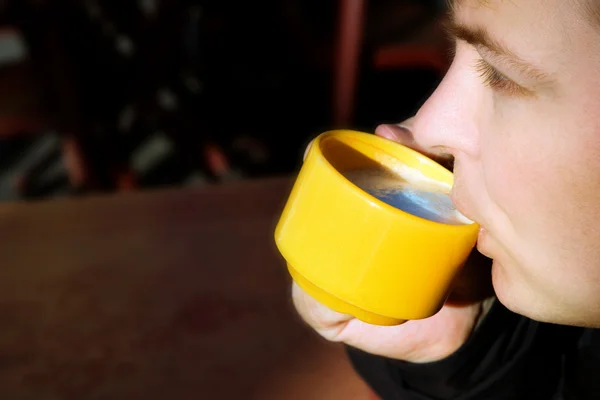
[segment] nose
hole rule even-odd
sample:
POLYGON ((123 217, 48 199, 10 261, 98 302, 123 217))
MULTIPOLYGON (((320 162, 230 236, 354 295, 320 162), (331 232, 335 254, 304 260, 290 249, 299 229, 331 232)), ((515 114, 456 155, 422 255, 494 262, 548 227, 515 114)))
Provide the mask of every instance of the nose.
POLYGON ((480 83, 473 80, 474 73, 456 58, 442 82, 431 96, 420 109, 412 121, 410 128, 417 144, 431 153, 439 154, 445 153, 457 158, 467 155, 476 156, 479 151, 479 133, 477 120, 484 101, 480 83))

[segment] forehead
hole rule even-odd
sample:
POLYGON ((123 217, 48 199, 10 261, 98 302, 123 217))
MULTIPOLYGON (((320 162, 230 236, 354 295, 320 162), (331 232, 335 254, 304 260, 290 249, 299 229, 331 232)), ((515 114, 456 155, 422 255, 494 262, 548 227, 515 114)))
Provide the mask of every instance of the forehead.
POLYGON ((593 29, 591 24, 585 22, 581 13, 574 5, 577 0, 453 0, 454 21, 471 29, 483 29, 488 32, 490 37, 502 44, 521 59, 552 75, 563 73, 573 75, 572 60, 578 60, 596 68, 600 65, 600 50, 599 29, 593 29))
MULTIPOLYGON (((463 3, 465 3, 465 0, 449 0, 449 5, 451 8, 456 7, 462 4, 463 3)), ((488 1, 490 0, 475 0, 472 2, 479 3, 480 5, 484 5, 490 2, 488 1)), ((471 0, 466 0, 469 1, 471 0)))
MULTIPOLYGON (((600 1, 594 0, 571 0, 560 5, 567 6, 573 11, 584 17, 586 21, 592 25, 592 27, 600 31, 600 1)), ((486 6, 490 7, 495 3, 509 2, 513 4, 517 4, 524 1, 532 1, 530 0, 448 0, 449 7, 452 12, 455 13, 457 9, 464 5, 474 6, 479 7, 486 6)), ((546 7, 548 6, 547 2, 537 1, 546 7)))

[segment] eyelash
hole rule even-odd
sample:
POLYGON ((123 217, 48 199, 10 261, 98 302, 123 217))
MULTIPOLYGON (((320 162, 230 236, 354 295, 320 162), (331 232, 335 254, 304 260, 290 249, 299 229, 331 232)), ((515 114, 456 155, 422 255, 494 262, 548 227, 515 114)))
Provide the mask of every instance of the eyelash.
POLYGON ((476 70, 483 80, 485 85, 496 91, 510 95, 520 95, 527 94, 526 90, 505 76, 484 60, 481 59, 476 62, 476 70))

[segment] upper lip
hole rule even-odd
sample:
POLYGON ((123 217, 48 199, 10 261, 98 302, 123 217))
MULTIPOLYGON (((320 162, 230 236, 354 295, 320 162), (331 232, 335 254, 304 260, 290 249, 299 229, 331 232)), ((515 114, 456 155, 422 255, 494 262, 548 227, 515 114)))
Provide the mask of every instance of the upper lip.
POLYGON ((465 210, 464 204, 459 199, 454 189, 450 192, 450 197, 453 204, 457 211, 458 211, 466 217, 472 221, 476 221, 469 213, 469 212, 465 210))

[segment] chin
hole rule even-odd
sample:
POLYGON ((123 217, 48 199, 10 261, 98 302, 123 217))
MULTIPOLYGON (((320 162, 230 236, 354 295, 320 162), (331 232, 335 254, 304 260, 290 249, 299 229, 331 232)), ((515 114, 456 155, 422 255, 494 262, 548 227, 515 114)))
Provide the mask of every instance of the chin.
POLYGON ((492 262, 492 282, 496 296, 500 302, 508 309, 513 312, 537 321, 544 322, 556 322, 546 313, 540 311, 544 309, 539 302, 539 298, 531 293, 535 292, 525 284, 522 279, 519 279, 511 274, 504 265, 495 260, 492 262))
POLYGON ((494 261, 492 265, 492 282, 496 296, 500 302, 509 310, 515 313, 539 322, 590 328, 600 328, 600 304, 593 306, 589 306, 570 307, 563 303, 558 303, 551 300, 546 301, 543 296, 535 294, 536 290, 526 284, 523 280, 513 276, 510 273, 502 264, 494 261))
POLYGON ((494 260, 492 264, 492 284, 497 298, 505 307, 514 312, 525 316, 525 314, 522 309, 518 294, 514 286, 511 282, 505 269, 500 263, 494 260))

